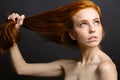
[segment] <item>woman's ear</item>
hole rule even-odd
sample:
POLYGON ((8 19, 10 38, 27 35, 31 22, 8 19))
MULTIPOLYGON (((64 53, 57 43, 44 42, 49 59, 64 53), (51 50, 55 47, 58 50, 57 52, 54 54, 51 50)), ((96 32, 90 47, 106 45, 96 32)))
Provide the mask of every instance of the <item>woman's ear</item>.
POLYGON ((76 36, 74 31, 69 31, 68 34, 72 40, 76 40, 76 36))

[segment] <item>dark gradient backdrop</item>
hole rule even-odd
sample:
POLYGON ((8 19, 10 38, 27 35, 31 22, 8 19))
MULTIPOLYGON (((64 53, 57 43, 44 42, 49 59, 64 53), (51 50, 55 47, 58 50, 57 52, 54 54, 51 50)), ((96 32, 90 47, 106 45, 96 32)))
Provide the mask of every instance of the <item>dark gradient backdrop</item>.
MULTIPOLYGON (((64 58, 79 58, 79 53, 77 49, 69 48, 65 46, 54 43, 47 40, 36 33, 31 31, 24 28, 22 28, 20 29, 21 33, 21 40, 19 44, 20 49, 25 60, 30 63, 41 62, 48 62, 59 59, 64 58)), ((110 56, 117 66, 119 76, 120 74, 120 48, 120 41, 120 8, 119 10, 120 4, 119 6, 120 0, 92 0, 94 1, 101 7, 103 15, 103 21, 105 28, 106 34, 105 38, 102 43, 102 47, 105 52, 110 56)), ((27 17, 45 11, 67 4, 75 0, 0 0, 0 24, 4 22, 7 18, 8 15, 13 12, 17 12, 21 14, 25 14, 26 16, 27 17)), ((63 78, 62 77, 56 78, 43 78, 37 77, 23 76, 19 76, 15 74, 12 66, 10 61, 10 57, 7 53, 3 55, 0 55, 0 80, 63 80, 63 78)))

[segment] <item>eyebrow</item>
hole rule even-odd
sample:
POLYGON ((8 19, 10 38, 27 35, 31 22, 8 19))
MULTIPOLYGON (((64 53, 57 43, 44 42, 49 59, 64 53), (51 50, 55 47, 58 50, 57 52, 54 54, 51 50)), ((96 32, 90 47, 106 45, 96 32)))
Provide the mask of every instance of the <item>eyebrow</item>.
POLYGON ((92 20, 97 20, 95 19, 99 20, 98 19, 100 20, 100 18, 95 18, 92 20))

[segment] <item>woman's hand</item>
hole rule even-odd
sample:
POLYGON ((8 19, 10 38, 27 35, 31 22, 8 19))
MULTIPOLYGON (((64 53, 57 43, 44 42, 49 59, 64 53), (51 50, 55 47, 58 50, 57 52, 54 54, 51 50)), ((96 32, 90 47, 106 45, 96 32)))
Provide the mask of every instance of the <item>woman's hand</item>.
POLYGON ((20 15, 17 13, 12 13, 12 14, 8 16, 8 20, 12 20, 17 23, 16 24, 15 26, 17 30, 18 29, 20 28, 20 27, 23 23, 25 16, 26 15, 20 15))

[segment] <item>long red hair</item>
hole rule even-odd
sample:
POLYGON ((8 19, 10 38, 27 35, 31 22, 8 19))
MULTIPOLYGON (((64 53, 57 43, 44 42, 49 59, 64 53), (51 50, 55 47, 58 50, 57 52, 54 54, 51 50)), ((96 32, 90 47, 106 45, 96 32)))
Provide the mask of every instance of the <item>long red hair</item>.
MULTIPOLYGON (((99 7, 93 2, 89 0, 78 0, 76 1, 75 1, 69 4, 52 10, 45 12, 32 16, 25 18, 24 22, 22 27, 24 27, 31 30, 36 32, 42 35, 43 36, 47 37, 49 40, 62 44, 72 45, 76 45, 76 42, 71 39, 68 34, 68 31, 72 30, 74 22, 73 24, 73 17, 75 14, 77 12, 82 9, 88 8, 89 7, 94 8, 99 14, 101 18, 101 12, 99 7)), ((1 28, 0 31, 0 53, 2 53, 7 50, 12 46, 14 42, 18 42, 20 37, 19 31, 15 28, 15 25, 16 23, 12 21, 9 21, 7 22, 0 27, 1 28)))

